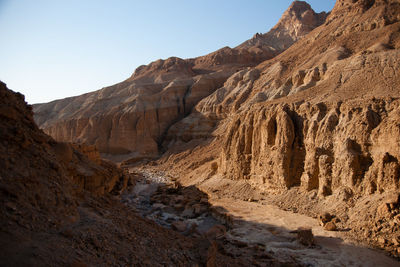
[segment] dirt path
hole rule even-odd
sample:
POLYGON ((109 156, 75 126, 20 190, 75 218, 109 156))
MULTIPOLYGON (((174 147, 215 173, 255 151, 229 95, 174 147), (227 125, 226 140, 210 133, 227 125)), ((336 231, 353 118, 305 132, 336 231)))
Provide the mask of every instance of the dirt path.
POLYGON ((310 266, 371 266, 375 267, 382 266, 400 266, 400 262, 386 256, 379 252, 369 249, 355 246, 350 241, 346 239, 344 234, 340 232, 325 231, 319 224, 317 220, 300 214, 282 210, 272 205, 263 205, 258 203, 229 199, 210 199, 211 205, 225 212, 232 219, 231 223, 231 229, 227 233, 229 238, 250 244, 257 244, 265 247, 268 252, 272 252, 275 256, 282 257, 292 257, 301 263, 310 266), (315 238, 316 247, 308 248, 302 245, 297 242, 294 234, 290 232, 300 227, 304 227, 311 228, 315 238))

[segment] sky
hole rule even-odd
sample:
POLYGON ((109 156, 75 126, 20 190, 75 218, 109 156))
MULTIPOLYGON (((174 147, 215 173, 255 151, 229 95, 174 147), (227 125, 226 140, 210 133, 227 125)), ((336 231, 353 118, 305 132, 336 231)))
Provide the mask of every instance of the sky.
MULTIPOLYGON (((138 66, 160 59, 176 56, 182 58, 190 58, 204 55, 226 46, 234 47, 252 37, 256 32, 265 33, 275 25, 284 11, 290 6, 291 0, 168 0, 4 0, 0 0, 0 80, 6 83, 9 89, 23 93, 27 102, 31 104, 47 102, 57 99, 78 95, 99 89, 122 81, 129 77, 138 66)), ((335 0, 309 0, 308 2, 316 12, 329 11, 333 8, 335 0)))

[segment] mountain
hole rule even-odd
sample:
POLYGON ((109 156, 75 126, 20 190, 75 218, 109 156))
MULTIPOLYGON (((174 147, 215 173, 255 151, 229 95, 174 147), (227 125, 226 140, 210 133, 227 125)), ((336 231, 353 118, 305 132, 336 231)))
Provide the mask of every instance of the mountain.
POLYGON ((122 164, 129 165, 141 158, 161 156, 153 164, 155 168, 169 173, 186 186, 193 185, 218 198, 228 197, 245 200, 265 200, 286 210, 291 210, 315 217, 327 211, 336 215, 339 228, 346 231, 347 235, 369 247, 380 247, 398 258, 400 254, 400 102, 400 0, 338 0, 330 14, 316 14, 305 2, 295 1, 274 28, 266 34, 259 34, 235 48, 224 48, 203 57, 185 60, 174 58, 157 61, 137 69, 131 78, 117 85, 84 95, 35 106, 35 118, 40 126, 56 140, 82 142, 98 146, 102 153, 114 153, 114 159, 129 159, 122 164))
POLYGON ((328 14, 325 12, 315 13, 309 4, 303 1, 294 1, 284 13, 277 24, 268 32, 264 34, 255 34, 252 39, 246 41, 237 47, 239 49, 247 48, 248 49, 255 49, 258 47, 266 49, 271 49, 271 51, 277 51, 281 52, 287 49, 294 43, 325 22, 328 14))
POLYGON ((187 116, 198 102, 220 88, 230 76, 239 70, 252 66, 277 55, 313 29, 323 23, 326 17, 326 13, 316 14, 309 5, 301 1, 295 1, 289 8, 275 27, 268 33, 261 35, 257 34, 254 38, 233 49, 226 47, 204 56, 185 60, 174 57, 153 62, 146 66, 139 66, 130 78, 123 82, 94 92, 75 97, 68 98, 34 106, 35 120, 44 131, 59 141, 83 143, 94 145, 104 154, 124 154, 123 158, 132 158, 153 157, 157 156, 164 150, 163 143, 168 130, 173 124, 187 116))

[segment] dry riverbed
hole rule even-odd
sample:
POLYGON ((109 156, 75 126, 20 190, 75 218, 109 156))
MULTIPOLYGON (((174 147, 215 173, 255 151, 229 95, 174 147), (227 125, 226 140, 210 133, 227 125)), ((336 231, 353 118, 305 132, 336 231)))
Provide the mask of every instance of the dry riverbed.
POLYGON ((284 211, 274 206, 270 205, 231 199, 212 199, 210 202, 212 206, 219 207, 223 210, 229 219, 231 227, 227 234, 228 238, 238 240, 250 244, 258 244, 265 247, 266 251, 272 253, 279 258, 282 257, 292 257, 302 264, 310 266, 400 266, 399 262, 377 251, 357 246, 347 239, 344 232, 332 231, 326 231, 319 224, 317 220, 301 214, 288 211, 284 211), (305 246, 299 243, 293 233, 299 228, 310 228, 314 236, 314 245, 310 246, 305 246))
POLYGON ((183 187, 171 180, 168 176, 161 172, 134 169, 130 172, 136 172, 139 178, 133 188, 122 196, 122 201, 128 206, 138 211, 142 216, 152 220, 165 227, 174 229, 185 235, 195 237, 205 237, 215 243, 219 250, 232 257, 251 257, 254 265, 262 266, 272 262, 273 258, 292 265, 321 266, 400 266, 400 262, 372 249, 360 247, 347 238, 345 232, 333 231, 327 231, 320 225, 316 219, 300 214, 282 210, 272 205, 229 198, 211 198, 193 186, 189 187, 183 187), (313 237, 307 236, 302 236, 302 229, 312 229, 313 237))

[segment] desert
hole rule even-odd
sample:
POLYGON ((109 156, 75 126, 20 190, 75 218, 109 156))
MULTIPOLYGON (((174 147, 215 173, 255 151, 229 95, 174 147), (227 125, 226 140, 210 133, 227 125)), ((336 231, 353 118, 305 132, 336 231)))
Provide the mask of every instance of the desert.
POLYGON ((250 39, 233 48, 225 47, 206 55, 184 59, 173 57, 158 60, 139 67, 125 81, 88 93, 40 104, 28 105, 23 96, 8 89, 4 80, 0 85, 0 150, 0 191, 1 197, 0 264, 7 266, 400 266, 400 0, 337 0, 331 11, 318 13, 305 1, 294 1, 283 14, 277 24, 265 33, 257 33, 250 39))

